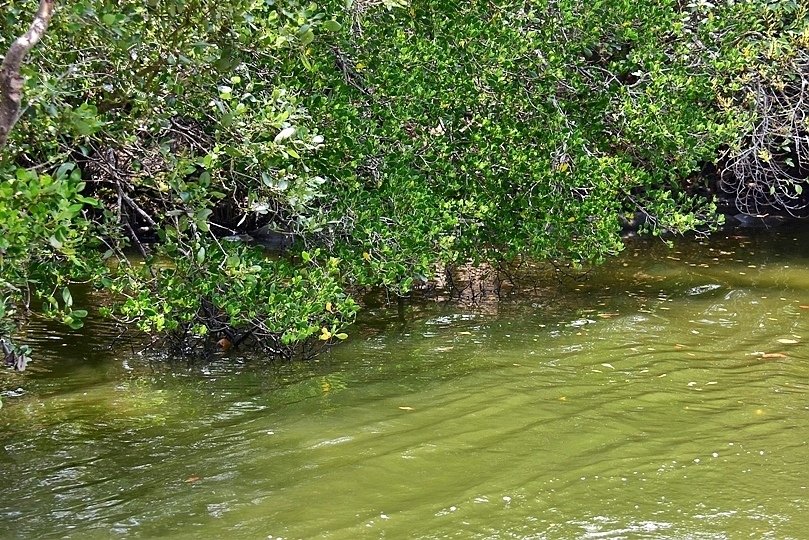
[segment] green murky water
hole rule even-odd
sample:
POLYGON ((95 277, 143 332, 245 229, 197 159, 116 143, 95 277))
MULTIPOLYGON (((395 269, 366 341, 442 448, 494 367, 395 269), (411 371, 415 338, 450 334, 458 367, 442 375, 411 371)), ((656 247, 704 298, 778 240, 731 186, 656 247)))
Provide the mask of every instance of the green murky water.
POLYGON ((654 243, 634 245, 582 283, 566 284, 557 294, 474 307, 435 305, 409 307, 403 320, 394 311, 370 311, 349 342, 313 364, 280 364, 222 359, 206 365, 153 365, 123 345, 104 350, 114 330, 99 325, 76 337, 57 329, 30 329, 40 356, 25 374, 3 373, 4 406, 0 413, 0 537, 7 538, 463 538, 644 538, 809 538, 809 347, 809 233, 784 232, 680 244, 674 251, 654 243))

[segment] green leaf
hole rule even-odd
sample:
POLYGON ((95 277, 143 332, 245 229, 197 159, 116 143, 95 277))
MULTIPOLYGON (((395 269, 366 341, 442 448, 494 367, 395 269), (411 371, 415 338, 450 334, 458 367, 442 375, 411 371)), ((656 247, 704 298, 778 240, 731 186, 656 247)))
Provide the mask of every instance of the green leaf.
POLYGON ((57 179, 62 179, 66 176, 68 172, 72 171, 76 167, 75 163, 70 162, 66 162, 61 165, 58 169, 55 175, 57 179))
POLYGON ((76 201, 80 202, 86 205, 94 207, 100 207, 101 204, 100 201, 94 198, 87 197, 80 195, 75 196, 76 201))
POLYGON ((68 307, 72 306, 73 302, 72 296, 70 291, 66 286, 62 291, 62 297, 65 304, 68 307))
POLYGON ((308 29, 301 37, 301 44, 305 46, 306 45, 310 44, 314 39, 314 33, 312 29, 308 29))
POLYGON ((203 221, 208 219, 209 217, 213 212, 212 210, 208 208, 204 208, 197 211, 194 218, 197 222, 203 221))
POLYGON ((314 70, 313 69, 313 66, 310 60, 308 59, 306 54, 302 53, 300 57, 301 62, 306 69, 310 71, 314 70))
POLYGON ((336 32, 343 28, 341 24, 334 20, 327 20, 322 23, 322 27, 326 30, 332 32, 336 32))

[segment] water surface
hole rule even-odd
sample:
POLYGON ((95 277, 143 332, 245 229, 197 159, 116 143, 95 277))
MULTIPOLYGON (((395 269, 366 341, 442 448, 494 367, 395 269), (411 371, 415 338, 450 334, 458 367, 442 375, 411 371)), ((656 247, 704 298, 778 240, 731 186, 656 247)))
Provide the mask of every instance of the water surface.
POLYGON ((108 348, 115 329, 101 324, 74 335, 54 326, 27 329, 38 355, 25 374, 0 374, 4 405, 0 413, 0 538, 549 538, 664 538, 668 539, 807 538, 809 392, 809 260, 807 232, 784 231, 736 237, 719 236, 707 242, 684 241, 672 250, 659 243, 636 243, 582 282, 569 281, 538 296, 525 296, 477 305, 427 303, 406 307, 404 317, 383 308, 367 311, 347 342, 313 363, 274 363, 231 355, 206 364, 155 364, 123 342, 108 348))

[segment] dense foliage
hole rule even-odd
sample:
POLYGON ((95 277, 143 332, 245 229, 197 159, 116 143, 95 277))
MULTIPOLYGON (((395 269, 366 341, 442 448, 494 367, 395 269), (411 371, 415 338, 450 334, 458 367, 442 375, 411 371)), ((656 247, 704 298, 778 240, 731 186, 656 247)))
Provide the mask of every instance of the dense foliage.
MULTIPOLYGON (((639 212, 652 234, 708 228, 716 222, 710 187, 698 174, 713 165, 724 167, 723 186, 731 192, 765 167, 785 166, 789 176, 773 172, 759 191, 800 199, 806 168, 798 161, 807 135, 805 114, 792 88, 805 88, 809 26, 801 3, 752 1, 560 0, 451 3, 439 0, 359 0, 307 4, 293 0, 122 0, 80 0, 59 6, 47 34, 26 63, 25 109, 0 160, 0 317, 5 335, 34 308, 77 328, 88 313, 72 303, 71 287, 84 281, 112 293, 105 314, 186 346, 226 338, 228 346, 249 338, 279 354, 308 353, 314 344, 341 338, 358 309, 349 292, 361 286, 381 286, 403 295, 444 267, 473 262, 500 262, 523 256, 582 264, 621 250, 621 217, 639 212), (761 96, 781 96, 783 120, 793 111, 787 132, 770 133, 762 126, 770 109, 761 96), (284 248, 282 255, 269 257, 251 238, 284 248), (745 171, 752 133, 758 164, 745 171)), ((5 1, 0 27, 1 47, 25 30, 34 1, 5 1)))

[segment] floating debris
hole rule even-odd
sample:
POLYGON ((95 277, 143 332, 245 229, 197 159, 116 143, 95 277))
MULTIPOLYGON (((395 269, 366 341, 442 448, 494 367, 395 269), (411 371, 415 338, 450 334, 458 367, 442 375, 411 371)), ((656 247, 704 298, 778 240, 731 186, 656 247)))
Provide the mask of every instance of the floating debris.
POLYGON ((711 291, 718 289, 722 286, 718 284, 705 284, 707 285, 696 286, 691 288, 686 291, 686 294, 692 296, 704 294, 711 291))

